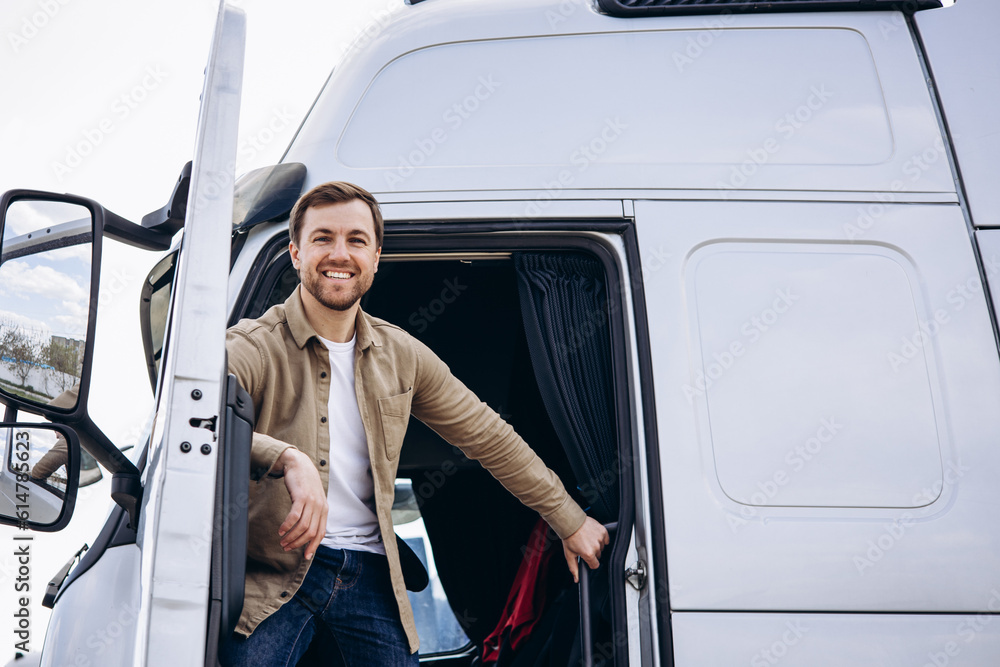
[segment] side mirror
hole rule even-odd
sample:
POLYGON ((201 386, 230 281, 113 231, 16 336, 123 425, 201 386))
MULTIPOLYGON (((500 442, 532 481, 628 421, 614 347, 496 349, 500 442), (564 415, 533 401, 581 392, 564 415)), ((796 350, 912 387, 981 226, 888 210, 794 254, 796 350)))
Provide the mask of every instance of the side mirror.
POLYGON ((95 214, 85 201, 60 199, 14 198, 4 202, 2 213, 3 242, 0 257, 0 395, 16 404, 36 406, 63 417, 80 415, 82 409, 79 393, 88 386, 93 333, 96 318, 90 303, 96 303, 100 246, 95 240, 95 214))
POLYGON ((73 514, 80 476, 80 450, 77 435, 71 428, 52 424, 0 423, 0 441, 3 447, 2 467, 0 467, 0 523, 45 532, 59 531, 68 523, 73 514))
MULTIPOLYGON (((102 241, 105 234, 140 247, 164 248, 170 237, 132 224, 87 198, 28 190, 10 190, 0 197, 0 374, 0 399, 10 407, 38 414, 55 423, 73 426, 73 441, 83 444, 94 459, 114 474, 112 497, 128 510, 134 523, 141 493, 140 475, 134 464, 121 453, 89 417, 87 402, 90 386, 99 293, 102 241)), ((92 483, 100 479, 100 470, 89 464, 85 482, 92 483)), ((75 455, 76 467, 71 477, 74 495, 79 481, 79 455, 75 455)))

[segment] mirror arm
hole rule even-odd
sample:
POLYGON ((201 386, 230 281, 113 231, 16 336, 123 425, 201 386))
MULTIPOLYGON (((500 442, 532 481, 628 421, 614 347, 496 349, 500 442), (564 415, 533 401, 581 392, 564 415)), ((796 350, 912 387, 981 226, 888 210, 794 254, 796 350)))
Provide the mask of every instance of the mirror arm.
POLYGON ((104 209, 104 235, 133 246, 149 250, 160 251, 169 249, 174 234, 146 228, 136 224, 114 213, 108 209, 104 209))
POLYGON ((167 205, 142 217, 142 227, 155 232, 173 235, 183 227, 185 217, 192 170, 192 162, 189 161, 183 166, 167 205))
POLYGON ((138 524, 138 511, 142 496, 141 474, 139 470, 110 440, 97 425, 88 418, 74 426, 90 437, 80 439, 82 446, 102 465, 113 474, 111 495, 113 500, 128 512, 130 527, 135 528, 138 524))
POLYGON ((129 519, 129 527, 136 531, 138 527, 139 508, 142 496, 142 487, 138 470, 134 473, 128 472, 115 472, 112 478, 111 496, 113 500, 127 512, 129 519))

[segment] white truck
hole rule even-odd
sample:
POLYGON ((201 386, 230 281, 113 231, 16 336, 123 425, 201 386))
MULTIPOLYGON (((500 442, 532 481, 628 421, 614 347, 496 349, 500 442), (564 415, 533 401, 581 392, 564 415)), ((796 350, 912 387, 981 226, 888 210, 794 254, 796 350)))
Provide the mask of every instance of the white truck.
MULTIPOLYGON (((333 72, 279 164, 234 180, 244 15, 222 6, 206 78, 196 151, 167 204, 135 225, 83 197, 19 190, 4 194, 0 285, 21 275, 83 275, 91 306, 81 334, 73 400, 0 382, 7 413, 1 512, 7 524, 56 531, 69 520, 79 480, 80 443, 112 476, 116 508, 85 554, 53 579, 42 665, 214 665, 241 609, 252 406, 226 373, 224 329, 283 300, 298 282, 288 254, 287 214, 300 191, 333 179, 358 183, 378 196, 387 223, 381 270, 362 307, 405 328, 436 350, 456 374, 520 431, 593 515, 614 527, 611 548, 578 591, 556 563, 522 592, 537 602, 533 629, 508 632, 502 647, 490 641, 519 567, 539 554, 526 540, 535 519, 478 466, 417 422, 410 425, 398 462, 398 527, 418 525, 434 587, 414 600, 424 661, 440 665, 483 665, 484 650, 557 664, 714 666, 993 666, 1000 663, 1000 483, 1000 357, 997 326, 1000 263, 997 104, 1000 99, 1000 4, 986 0, 784 0, 505 0, 415 0, 333 72), (102 237, 167 253, 146 280, 142 308, 144 342, 157 402, 152 434, 136 467, 87 416, 102 237), (58 485, 29 475, 49 454, 64 456, 58 485), (40 415, 54 424, 16 422, 11 410, 40 415)), ((12 338, 1 341, 10 363, 25 363, 12 338)))

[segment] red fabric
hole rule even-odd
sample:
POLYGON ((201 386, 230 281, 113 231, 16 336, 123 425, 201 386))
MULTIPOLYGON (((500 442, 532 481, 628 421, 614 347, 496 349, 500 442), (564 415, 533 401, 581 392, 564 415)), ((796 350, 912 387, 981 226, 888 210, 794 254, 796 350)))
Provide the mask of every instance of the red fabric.
POLYGON ((484 641, 483 662, 495 662, 499 657, 501 646, 506 638, 509 648, 515 650, 529 637, 534 627, 540 619, 546 602, 545 579, 552 555, 559 548, 559 540, 550 531, 546 522, 540 518, 530 535, 523 559, 514 581, 503 612, 495 629, 484 641))

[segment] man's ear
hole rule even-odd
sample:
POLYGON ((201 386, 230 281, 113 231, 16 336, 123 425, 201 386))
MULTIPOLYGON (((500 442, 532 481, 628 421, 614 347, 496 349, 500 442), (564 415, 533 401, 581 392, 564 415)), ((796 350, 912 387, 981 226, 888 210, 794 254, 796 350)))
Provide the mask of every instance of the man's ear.
POLYGON ((376 251, 374 266, 374 270, 373 272, 377 273, 378 269, 378 263, 380 258, 381 252, 381 247, 379 247, 376 251))
POLYGON ((289 241, 289 253, 292 259, 293 267, 298 271, 300 267, 299 256, 299 251, 294 242, 289 241))

